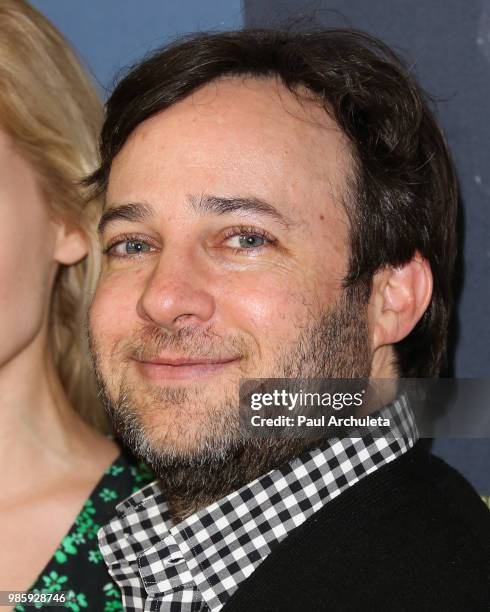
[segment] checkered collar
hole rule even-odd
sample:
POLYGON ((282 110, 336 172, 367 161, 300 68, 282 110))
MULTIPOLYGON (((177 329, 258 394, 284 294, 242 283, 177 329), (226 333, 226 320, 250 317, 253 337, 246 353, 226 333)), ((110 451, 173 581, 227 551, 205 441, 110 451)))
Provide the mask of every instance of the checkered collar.
POLYGON ((289 533, 334 498, 363 478, 406 452, 416 441, 417 433, 412 414, 404 398, 400 398, 377 414, 391 417, 396 424, 394 434, 387 437, 373 437, 333 439, 327 448, 313 450, 272 471, 173 526, 167 504, 157 482, 152 483, 117 506, 117 516, 99 531, 99 545, 111 574, 121 588, 125 609, 129 611, 154 610, 219 611, 239 586, 289 533))

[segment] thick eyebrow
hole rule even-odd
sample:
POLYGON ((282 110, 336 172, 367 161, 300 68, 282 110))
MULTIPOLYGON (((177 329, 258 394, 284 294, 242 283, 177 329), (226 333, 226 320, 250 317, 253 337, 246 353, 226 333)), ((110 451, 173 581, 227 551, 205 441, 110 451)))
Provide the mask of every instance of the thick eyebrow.
POLYGON ((119 205, 105 210, 100 219, 97 230, 99 234, 102 234, 109 224, 122 220, 136 222, 140 222, 150 219, 154 214, 154 209, 150 204, 142 202, 136 202, 134 203, 128 203, 119 205))
POLYGON ((286 227, 289 227, 295 224, 288 217, 279 211, 276 207, 262 199, 251 197, 221 197, 204 194, 198 197, 192 196, 188 196, 188 200, 193 209, 200 214, 215 214, 222 215, 233 212, 252 213, 270 217, 286 227))
MULTIPOLYGON (((198 197, 194 196, 188 196, 188 202, 195 212, 200 215, 213 214, 222 215, 233 212, 252 213, 270 217, 286 227, 290 227, 294 224, 290 219, 271 204, 261 199, 253 197, 221 197, 205 194, 198 197)), ((153 217, 155 213, 154 208, 147 202, 131 202, 107 208, 102 215, 98 225, 98 234, 103 234, 109 224, 122 220, 134 222, 143 222, 153 217)))

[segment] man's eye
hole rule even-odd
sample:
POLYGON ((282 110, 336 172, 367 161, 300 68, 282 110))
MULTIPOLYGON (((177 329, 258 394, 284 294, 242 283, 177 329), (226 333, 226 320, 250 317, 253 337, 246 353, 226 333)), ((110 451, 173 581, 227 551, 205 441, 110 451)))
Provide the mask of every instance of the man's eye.
POLYGON ((269 242, 265 236, 254 234, 239 234, 231 237, 227 239, 227 242, 230 247, 238 249, 249 249, 258 248, 263 246, 269 242))
POLYGON ((140 240, 123 240, 114 244, 106 250, 106 253, 111 256, 122 257, 139 255, 151 251, 151 246, 147 242, 140 240))

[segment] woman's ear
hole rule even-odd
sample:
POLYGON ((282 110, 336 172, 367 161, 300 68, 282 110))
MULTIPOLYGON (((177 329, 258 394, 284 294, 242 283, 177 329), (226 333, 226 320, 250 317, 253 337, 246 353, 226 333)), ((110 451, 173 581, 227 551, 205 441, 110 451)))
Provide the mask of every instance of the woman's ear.
POLYGON ((374 351, 380 347, 397 343, 409 334, 423 315, 429 305, 432 294, 433 278, 429 263, 417 252, 409 262, 397 268, 388 267, 375 274, 373 281, 373 289, 370 302, 370 322, 373 333, 372 339, 374 351))
POLYGON ((56 238, 55 243, 54 258, 57 263, 65 265, 71 265, 76 263, 85 257, 88 252, 88 241, 82 230, 74 225, 63 221, 54 221, 56 238))

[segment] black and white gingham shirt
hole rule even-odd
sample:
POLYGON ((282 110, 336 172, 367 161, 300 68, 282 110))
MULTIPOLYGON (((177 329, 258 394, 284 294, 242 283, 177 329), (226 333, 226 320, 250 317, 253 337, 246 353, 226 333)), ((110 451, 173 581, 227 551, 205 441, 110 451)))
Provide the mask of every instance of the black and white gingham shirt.
POLYGON ((99 545, 110 572, 122 591, 125 609, 130 612, 155 611, 180 611, 191 612, 220 610, 240 585, 287 535, 331 500, 369 474, 398 457, 412 447, 418 436, 412 414, 404 398, 400 398, 377 414, 391 417, 393 436, 333 439, 327 449, 311 451, 285 465, 262 476, 235 492, 201 510, 178 524, 173 525, 164 496, 155 481, 117 506, 117 516, 99 531, 99 545))

